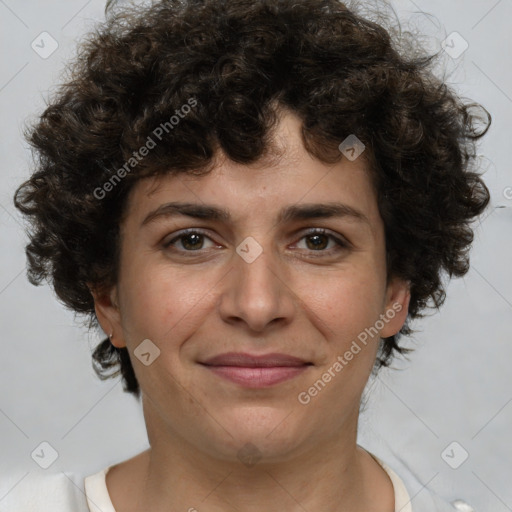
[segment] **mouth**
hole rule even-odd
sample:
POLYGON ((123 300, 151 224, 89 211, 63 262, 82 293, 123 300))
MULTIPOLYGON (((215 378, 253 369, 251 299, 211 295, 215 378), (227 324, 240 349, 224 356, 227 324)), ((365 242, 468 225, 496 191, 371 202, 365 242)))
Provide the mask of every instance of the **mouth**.
POLYGON ((236 383, 245 387, 254 388, 269 387, 293 378, 307 370, 313 363, 304 360, 290 355, 275 353, 259 356, 242 353, 232 353, 220 354, 201 363, 204 367, 216 375, 236 383))

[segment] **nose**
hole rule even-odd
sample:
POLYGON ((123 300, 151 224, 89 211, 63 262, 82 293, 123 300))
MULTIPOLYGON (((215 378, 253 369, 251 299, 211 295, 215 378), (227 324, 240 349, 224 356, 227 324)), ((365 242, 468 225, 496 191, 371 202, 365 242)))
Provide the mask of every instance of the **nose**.
POLYGON ((221 283, 223 287, 219 308, 223 321, 232 324, 243 324, 247 330, 259 333, 279 325, 283 326, 291 322, 296 309, 297 297, 292 288, 291 275, 285 264, 271 250, 261 245, 252 237, 248 244, 240 244, 233 259, 233 266, 221 283))

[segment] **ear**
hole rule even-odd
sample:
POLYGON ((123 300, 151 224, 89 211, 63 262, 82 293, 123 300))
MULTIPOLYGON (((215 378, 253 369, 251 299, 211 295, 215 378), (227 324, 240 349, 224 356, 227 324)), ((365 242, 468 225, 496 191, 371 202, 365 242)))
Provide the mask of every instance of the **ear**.
POLYGON ((111 341, 112 345, 118 348, 126 347, 122 333, 121 318, 117 296, 117 287, 113 287, 109 290, 100 290, 89 286, 95 305, 95 310, 97 318, 103 330, 108 335, 113 334, 111 341))
POLYGON ((380 334, 381 338, 389 337, 398 333, 406 321, 410 299, 410 283, 403 279, 397 277, 393 277, 389 279, 386 292, 385 304, 382 318, 384 321, 385 325, 380 334))

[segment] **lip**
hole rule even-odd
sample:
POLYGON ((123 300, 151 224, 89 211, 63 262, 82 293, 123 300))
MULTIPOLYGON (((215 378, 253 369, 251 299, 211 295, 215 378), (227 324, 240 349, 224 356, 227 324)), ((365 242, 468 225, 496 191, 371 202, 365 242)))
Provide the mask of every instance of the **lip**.
POLYGON ((210 366, 236 366, 251 367, 255 368, 260 367, 274 367, 278 366, 283 367, 296 367, 305 365, 310 363, 302 359, 287 354, 279 353, 273 353, 262 355, 253 355, 246 353, 228 352, 213 357, 201 363, 210 366))
POLYGON ((263 355, 254 355, 243 353, 237 353, 231 352, 218 355, 207 360, 201 364, 215 374, 226 379, 246 387, 253 388, 269 387, 293 378, 304 372, 312 363, 290 355, 278 353, 274 353, 263 355))

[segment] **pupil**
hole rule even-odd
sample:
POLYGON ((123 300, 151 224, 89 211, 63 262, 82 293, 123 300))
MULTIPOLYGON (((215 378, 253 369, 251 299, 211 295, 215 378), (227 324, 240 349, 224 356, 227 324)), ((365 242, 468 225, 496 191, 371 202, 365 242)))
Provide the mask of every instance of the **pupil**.
POLYGON ((185 236, 183 244, 185 248, 193 248, 198 249, 197 245, 201 245, 200 240, 201 242, 201 235, 194 234, 190 234, 185 236), (189 245, 188 240, 196 238, 194 239, 196 239, 195 243, 190 244, 189 245))
POLYGON ((323 243, 320 241, 318 244, 320 236, 321 237, 323 237, 325 242, 326 236, 324 235, 310 235, 312 236, 308 237, 308 240, 316 239, 316 242, 313 242, 313 248, 317 248, 316 249, 325 247, 325 243, 323 243))

